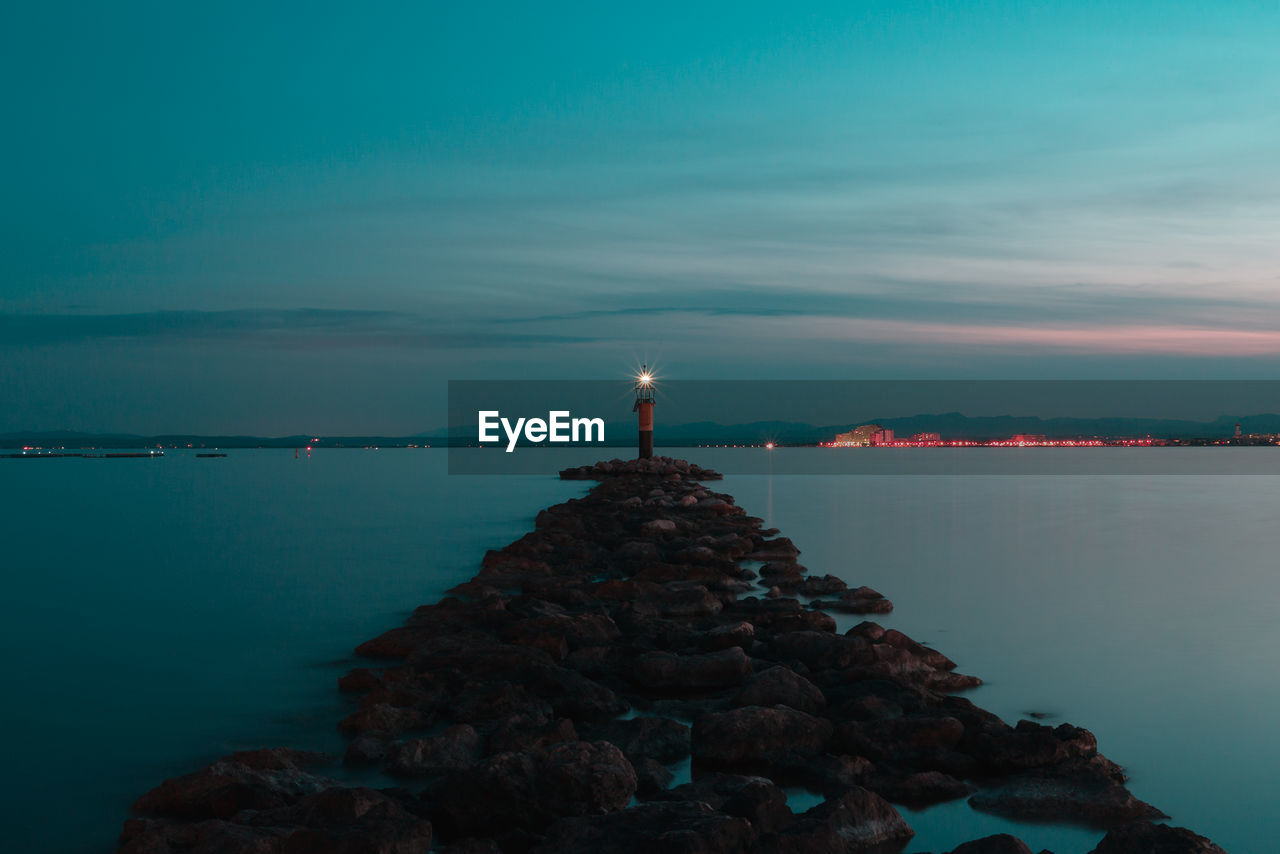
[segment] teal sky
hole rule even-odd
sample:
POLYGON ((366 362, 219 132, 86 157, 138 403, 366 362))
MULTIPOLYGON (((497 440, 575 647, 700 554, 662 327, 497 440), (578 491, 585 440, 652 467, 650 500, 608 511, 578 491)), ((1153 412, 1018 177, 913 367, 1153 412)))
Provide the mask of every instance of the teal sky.
POLYGON ((443 381, 452 378, 613 378, 644 357, 678 378, 1276 378, 1280 354, 1280 8, 1276 3, 894 3, 776 4, 238 4, 49 4, 7 8, 0 38, 6 132, 0 136, 0 429, 405 433, 443 424, 443 381))

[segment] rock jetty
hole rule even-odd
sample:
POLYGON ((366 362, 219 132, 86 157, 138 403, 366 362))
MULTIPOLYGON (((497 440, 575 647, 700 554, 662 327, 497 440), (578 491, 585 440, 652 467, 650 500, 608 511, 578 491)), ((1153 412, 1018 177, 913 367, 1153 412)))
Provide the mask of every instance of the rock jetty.
MULTIPOLYGON (((1150 822, 1165 816, 1127 791, 1124 771, 1101 754, 1090 731, 1066 724, 1052 727, 1024 719, 1012 727, 957 693, 980 684, 937 650, 867 620, 840 634, 829 612, 885 614, 893 605, 878 592, 805 569, 795 544, 704 484, 720 476, 683 460, 659 459, 609 462, 563 471, 562 478, 597 481, 585 496, 541 511, 532 532, 485 556, 476 576, 356 651, 369 662, 338 681, 353 709, 337 726, 350 739, 342 760, 285 749, 239 752, 142 795, 121 836, 119 850, 131 854, 180 852, 355 854, 583 854, 661 852, 696 854, 903 851, 914 833, 894 805, 924 805, 968 797, 973 808, 1016 818, 1084 822, 1110 830, 1093 854, 1222 852, 1192 832, 1150 822), (789 807, 784 787, 801 787, 824 796, 820 804, 800 813, 789 807), (377 788, 345 785, 332 778, 359 767, 377 788), (692 781, 671 785, 685 762, 692 781)), ((1005 835, 966 842, 951 854, 1030 854, 1021 840, 1005 835)))

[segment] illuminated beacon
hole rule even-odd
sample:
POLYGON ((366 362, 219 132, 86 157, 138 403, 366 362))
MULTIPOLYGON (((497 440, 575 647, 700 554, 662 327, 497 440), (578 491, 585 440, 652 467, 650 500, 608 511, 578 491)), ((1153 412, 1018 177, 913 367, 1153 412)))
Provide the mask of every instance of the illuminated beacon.
POLYGON ((645 364, 637 376, 634 388, 635 392, 635 403, 632 410, 639 413, 639 448, 638 459, 648 459, 653 456, 653 409, 655 401, 654 380, 652 373, 645 364))

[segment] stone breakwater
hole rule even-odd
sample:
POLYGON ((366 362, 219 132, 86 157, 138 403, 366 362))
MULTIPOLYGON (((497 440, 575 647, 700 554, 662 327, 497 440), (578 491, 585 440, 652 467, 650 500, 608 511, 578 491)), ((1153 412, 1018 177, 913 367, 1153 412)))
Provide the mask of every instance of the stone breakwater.
MULTIPOLYGON (((350 739, 342 764, 363 769, 378 787, 341 784, 333 757, 281 748, 236 753, 192 774, 166 781, 140 798, 120 838, 120 850, 132 854, 179 852, 406 854, 432 851, 547 854, 903 851, 914 834, 894 804, 923 805, 967 797, 973 808, 1011 817, 1089 823, 1109 830, 1093 854, 1222 852, 1189 830, 1151 822, 1164 815, 1127 791, 1123 769, 1100 754, 1091 732, 1068 724, 1052 727, 1025 720, 1013 727, 956 693, 980 684, 940 652, 867 620, 840 634, 828 611, 881 614, 893 607, 880 593, 806 570, 793 543, 702 483, 720 476, 686 462, 660 458, 569 469, 561 477, 599 481, 586 495, 539 512, 533 532, 486 556, 477 575, 440 602, 419 607, 407 623, 361 645, 356 652, 371 662, 339 680, 354 709, 338 726, 350 739), (802 786, 825 796, 821 804, 798 814, 788 807, 783 786, 802 786), (673 766, 689 761, 692 781, 673 787, 673 766)), ((1005 834, 965 843, 951 854, 1030 853, 1023 842, 1005 834)))

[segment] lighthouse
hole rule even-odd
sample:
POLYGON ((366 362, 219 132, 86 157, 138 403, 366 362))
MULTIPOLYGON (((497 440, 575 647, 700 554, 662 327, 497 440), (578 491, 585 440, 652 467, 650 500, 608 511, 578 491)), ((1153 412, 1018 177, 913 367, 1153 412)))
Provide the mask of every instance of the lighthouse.
POLYGON ((653 409, 655 401, 653 375, 645 364, 636 378, 634 389, 635 397, 634 411, 638 412, 639 432, 638 459, 650 459, 653 455, 653 409))

